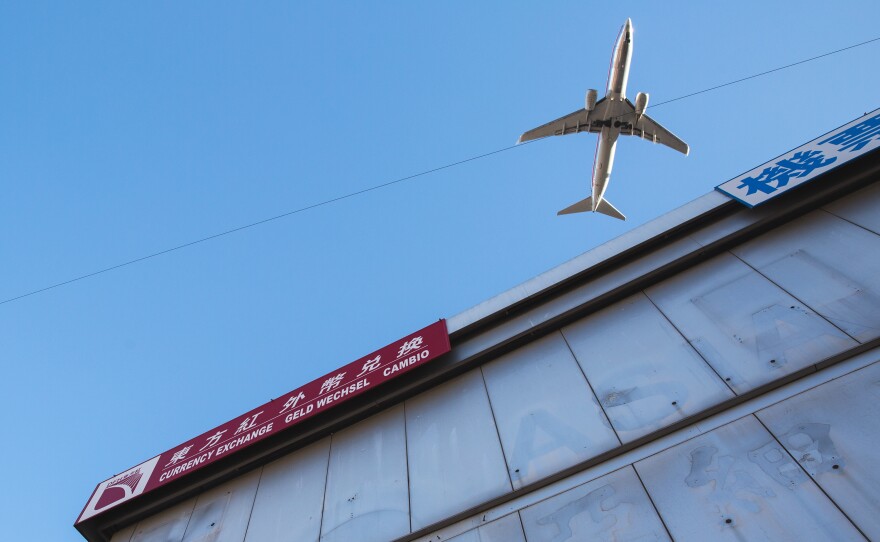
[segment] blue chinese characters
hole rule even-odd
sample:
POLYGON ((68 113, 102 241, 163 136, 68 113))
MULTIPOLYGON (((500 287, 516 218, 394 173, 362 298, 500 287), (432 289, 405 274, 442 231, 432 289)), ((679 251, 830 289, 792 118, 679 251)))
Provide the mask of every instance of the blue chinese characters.
POLYGON ((832 131, 720 185, 715 188, 749 207, 753 207, 776 197, 780 194, 811 180, 864 154, 871 152, 880 147, 880 110, 875 110, 832 131))
POLYGON ((874 139, 880 137, 880 113, 858 124, 840 132, 818 143, 821 145, 826 144, 839 145, 839 152, 848 151, 854 152, 860 150, 874 139))
POLYGON ((790 178, 804 177, 810 174, 816 169, 823 168, 836 161, 836 156, 826 159, 821 151, 803 151, 795 153, 792 157, 779 160, 772 166, 766 168, 756 177, 747 177, 742 179, 738 189, 747 188, 747 196, 759 191, 769 194, 787 185, 790 178))

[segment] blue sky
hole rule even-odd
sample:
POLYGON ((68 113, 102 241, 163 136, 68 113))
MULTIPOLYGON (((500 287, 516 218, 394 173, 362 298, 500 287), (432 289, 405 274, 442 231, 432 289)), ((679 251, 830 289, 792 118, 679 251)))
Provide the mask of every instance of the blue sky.
MULTIPOLYGON (((659 102, 879 36, 876 0, 835 3, 813 2, 258 2, 6 2, 0 5, 0 278, 0 298, 5 299, 237 226, 511 145, 520 133, 582 106, 586 88, 604 89, 612 43, 627 16, 636 28, 628 95, 644 90, 659 102)), ((586 197, 596 136, 552 138, 303 213, 0 306, 0 401, 8 425, 0 451, 5 476, 0 511, 6 540, 81 540, 71 525, 96 483, 442 317, 449 317, 711 190, 719 183, 879 106, 878 43, 651 110, 651 115, 691 145, 690 157, 638 141, 621 141, 607 198, 630 219, 624 223, 599 215, 555 216, 556 211, 586 197)))

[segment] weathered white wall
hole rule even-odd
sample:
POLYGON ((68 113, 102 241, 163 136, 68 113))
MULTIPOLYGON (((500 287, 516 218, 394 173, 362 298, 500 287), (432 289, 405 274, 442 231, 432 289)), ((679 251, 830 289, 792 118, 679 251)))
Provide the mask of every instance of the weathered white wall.
MULTIPOLYGON (((880 335, 880 188, 872 187, 783 226, 308 447, 116 533, 111 542, 170 542, 381 541, 403 536, 638 439, 734 397, 814 365, 880 335)), ((444 529, 424 540, 557 542, 598 538, 702 540, 749 539, 856 540, 880 537, 880 478, 871 467, 880 439, 880 365, 880 351, 859 369, 707 431, 696 424, 685 438, 584 480, 584 472, 554 484, 555 490, 532 503, 520 495, 485 522, 477 517, 444 529)))

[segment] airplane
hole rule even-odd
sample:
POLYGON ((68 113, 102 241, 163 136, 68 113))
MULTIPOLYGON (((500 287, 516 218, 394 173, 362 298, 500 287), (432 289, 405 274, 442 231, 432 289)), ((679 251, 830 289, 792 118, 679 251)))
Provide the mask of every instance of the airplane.
POLYGON ((605 97, 597 101, 597 92, 594 88, 587 91, 584 108, 524 133, 520 137, 516 144, 549 136, 574 134, 582 132, 599 133, 591 180, 591 196, 559 211, 557 215, 585 212, 597 212, 622 220, 626 219, 604 196, 611 174, 617 140, 620 135, 631 135, 662 144, 687 155, 689 151, 688 145, 644 113, 648 104, 649 94, 640 92, 636 95, 635 105, 625 97, 633 46, 633 28, 629 17, 621 29, 614 46, 605 97))

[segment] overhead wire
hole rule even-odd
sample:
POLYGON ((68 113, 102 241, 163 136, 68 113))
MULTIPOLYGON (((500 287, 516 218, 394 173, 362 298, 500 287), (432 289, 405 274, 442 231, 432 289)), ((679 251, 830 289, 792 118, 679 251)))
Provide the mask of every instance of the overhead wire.
POLYGON ((4 304, 111 271, 179 250, 214 239, 313 209, 416 178, 513 149, 524 144, 509 146, 414 174, 316 203, 227 230, 140 257, 48 286, 0 301, 0 305, 4 304))
POLYGON ((796 66, 859 47, 875 42, 880 41, 880 37, 876 37, 862 42, 795 62, 725 83, 658 103, 652 106, 657 107, 719 89, 773 73, 796 66))
MULTIPOLYGON (((319 202, 207 236, 85 274, 0 301, 0 306, 9 303, 73 283, 196 245, 323 206, 407 181, 524 146, 538 140, 532 140, 491 151, 380 184, 319 202)), ((654 108, 757 78, 879 41, 880 36, 865 41, 748 76, 650 105, 648 108, 654 108)))

